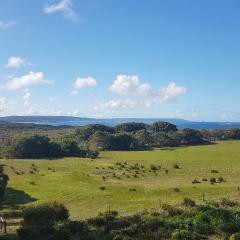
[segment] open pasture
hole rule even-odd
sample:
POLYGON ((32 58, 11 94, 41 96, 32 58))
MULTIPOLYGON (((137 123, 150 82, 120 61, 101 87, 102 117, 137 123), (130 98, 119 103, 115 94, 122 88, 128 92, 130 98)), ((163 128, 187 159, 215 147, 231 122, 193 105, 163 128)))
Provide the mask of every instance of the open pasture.
POLYGON ((100 212, 110 208, 117 211, 121 214, 129 214, 145 210, 156 209, 164 202, 175 204, 181 202, 184 197, 189 197, 200 203, 203 201, 203 193, 206 201, 229 197, 236 200, 239 196, 240 176, 240 141, 228 141, 210 145, 191 147, 160 149, 156 149, 152 151, 120 152, 102 152, 99 159, 94 160, 86 159, 68 158, 56 160, 1 160, 0 163, 5 166, 5 172, 9 175, 10 179, 5 199, 5 205, 10 209, 14 209, 24 205, 38 203, 46 201, 56 201, 64 203, 70 210, 72 220, 95 216, 100 212))

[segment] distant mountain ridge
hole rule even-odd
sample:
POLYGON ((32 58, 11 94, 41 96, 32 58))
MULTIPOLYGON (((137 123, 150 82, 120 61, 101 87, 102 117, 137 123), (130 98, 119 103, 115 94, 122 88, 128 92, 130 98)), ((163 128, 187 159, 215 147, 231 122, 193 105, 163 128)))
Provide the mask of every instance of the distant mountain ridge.
POLYGON ((83 126, 89 124, 102 124, 110 126, 114 126, 118 124, 129 122, 142 122, 148 124, 152 124, 158 121, 166 121, 177 125, 179 129, 187 128, 200 129, 221 129, 236 128, 240 128, 240 122, 200 122, 190 121, 182 119, 166 118, 110 118, 106 119, 86 118, 82 117, 60 116, 7 116, 5 117, 0 117, 0 121, 4 122, 13 123, 28 123, 57 126, 63 126, 61 125, 72 126, 83 126))

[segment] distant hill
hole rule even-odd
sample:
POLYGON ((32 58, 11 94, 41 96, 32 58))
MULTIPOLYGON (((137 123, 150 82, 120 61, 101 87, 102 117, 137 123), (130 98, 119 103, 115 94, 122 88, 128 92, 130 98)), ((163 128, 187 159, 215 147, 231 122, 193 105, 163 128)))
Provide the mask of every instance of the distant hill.
POLYGON ((160 118, 112 118, 106 119, 84 118, 79 117, 59 116, 9 116, 5 117, 0 117, 0 121, 4 122, 13 123, 29 123, 45 125, 60 126, 83 126, 89 124, 102 124, 110 126, 114 126, 118 124, 129 122, 142 122, 148 124, 152 124, 157 121, 166 121, 177 125, 179 129, 187 128, 200 129, 221 129, 236 128, 240 128, 240 122, 197 122, 180 119, 168 118, 170 119, 160 118))

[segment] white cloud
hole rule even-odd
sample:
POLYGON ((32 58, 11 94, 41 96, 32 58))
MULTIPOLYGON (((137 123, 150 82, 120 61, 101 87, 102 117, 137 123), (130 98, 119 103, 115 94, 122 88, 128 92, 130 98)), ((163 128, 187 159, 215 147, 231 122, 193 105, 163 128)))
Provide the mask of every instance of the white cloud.
POLYGON ((96 80, 90 76, 91 77, 83 78, 77 78, 74 84, 74 88, 77 89, 81 89, 87 87, 94 87, 98 85, 96 84, 98 84, 96 80))
POLYGON ((32 95, 30 92, 26 91, 25 92, 25 93, 22 98, 24 103, 23 102, 24 106, 31 106, 32 105, 30 100, 29 100, 32 95))
POLYGON ((17 23, 13 21, 8 21, 6 22, 0 21, 0 29, 5 30, 11 27, 16 25, 17 23))
POLYGON ((14 101, 9 99, 5 97, 0 97, 0 112, 6 113, 4 112, 7 111, 14 109, 15 105, 14 101))
POLYGON ((80 114, 79 110, 74 110, 72 113, 73 116, 78 116, 80 114))
POLYGON ((26 100, 30 98, 31 97, 31 93, 30 92, 26 92, 23 97, 23 100, 26 100))
POLYGON ((63 0, 56 4, 50 5, 44 7, 44 12, 47 14, 49 14, 57 12, 61 12, 65 18, 67 18, 73 21, 73 22, 77 22, 79 19, 78 15, 74 12, 73 7, 74 7, 72 1, 70 0, 63 0))
POLYGON ((137 104, 137 102, 133 100, 129 99, 125 100, 111 100, 104 102, 99 101, 95 102, 92 106, 93 110, 97 111, 102 110, 106 111, 121 110, 130 110, 136 108, 137 104))
POLYGON ((76 90, 74 90, 69 93, 71 96, 76 96, 78 93, 78 91, 76 90))
POLYGON ((146 83, 141 84, 140 81, 139 77, 136 75, 131 76, 125 75, 118 75, 116 79, 110 87, 109 90, 115 93, 122 95, 131 95, 135 94, 146 95, 150 93, 152 88, 150 84, 146 83))
POLYGON ((190 120, 197 120, 199 116, 199 114, 196 109, 185 110, 181 109, 176 109, 174 113, 172 113, 170 117, 177 118, 185 119, 190 120))
POLYGON ((175 82, 171 83, 167 86, 160 89, 157 93, 154 98, 157 102, 167 102, 174 101, 180 96, 186 94, 187 90, 185 87, 177 86, 175 82))
POLYGON ((154 104, 174 101, 180 96, 186 94, 187 90, 185 87, 177 86, 174 82, 169 84, 168 86, 164 87, 159 90, 154 90, 150 84, 148 83, 142 83, 137 75, 130 76, 126 75, 118 75, 116 79, 110 87, 109 90, 120 95, 127 96, 131 96, 135 98, 141 98, 139 101, 139 104, 141 100, 143 106, 146 107, 150 107, 154 104))
POLYGON ((48 84, 53 83, 50 81, 45 79, 44 74, 41 72, 34 72, 30 71, 29 74, 18 77, 16 77, 10 80, 6 83, 5 88, 9 90, 18 90, 25 87, 33 85, 48 84))
POLYGON ((20 67, 25 65, 27 64, 26 60, 20 57, 17 57, 13 56, 9 58, 8 63, 4 66, 7 68, 20 68, 20 67))
POLYGON ((7 103, 7 98, 5 97, 0 97, 0 106, 5 106, 7 103))

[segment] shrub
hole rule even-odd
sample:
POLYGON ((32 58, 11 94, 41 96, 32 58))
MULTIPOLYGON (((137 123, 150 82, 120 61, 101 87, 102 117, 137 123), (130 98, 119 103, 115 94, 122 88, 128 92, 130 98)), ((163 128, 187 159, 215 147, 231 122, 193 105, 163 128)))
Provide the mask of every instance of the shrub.
POLYGON ((130 188, 129 191, 132 192, 136 192, 136 189, 134 188, 130 188))
POLYGON ((219 171, 214 169, 213 170, 212 168, 211 173, 219 173, 219 171))
POLYGON ((164 210, 167 214, 169 216, 173 216, 182 214, 184 212, 179 208, 175 207, 168 204, 162 204, 162 210, 164 210))
POLYGON ((183 206, 188 207, 195 207, 196 205, 195 201, 189 198, 184 198, 182 204, 183 206))
POLYGON ((165 174, 168 174, 169 172, 170 171, 166 169, 165 172, 165 174))
POLYGON ((195 178, 192 182, 192 184, 195 184, 202 183, 196 179, 195 178))
POLYGON ((152 165, 151 163, 150 168, 152 171, 156 171, 160 169, 159 168, 157 165, 153 164, 152 165))
POLYGON ((199 236, 194 232, 190 230, 184 229, 176 229, 172 234, 172 240, 192 240, 205 239, 199 236))
POLYGON ((172 189, 175 191, 173 192, 180 192, 180 190, 181 189, 177 188, 172 189))
POLYGON ((211 184, 215 184, 216 182, 216 178, 210 178, 210 180, 209 180, 211 184))
POLYGON ((206 178, 202 178, 202 181, 208 181, 208 179, 206 178))
POLYGON ((173 168, 176 169, 180 169, 180 166, 177 164, 173 164, 173 168))
POLYGON ((104 186, 102 186, 98 189, 102 190, 106 190, 106 187, 104 186))
POLYGON ((218 177, 218 182, 222 183, 223 181, 224 183, 224 178, 222 177, 218 177))
POLYGON ((226 207, 232 207, 237 205, 239 204, 235 201, 229 199, 223 198, 223 200, 222 198, 220 202, 221 206, 226 207))
POLYGON ((60 238, 54 238, 55 232, 56 234, 57 229, 53 228, 58 224, 56 223, 61 223, 67 220, 69 216, 68 211, 62 204, 58 204, 56 203, 43 204, 43 205, 28 207, 23 210, 23 220, 19 229, 18 230, 18 236, 20 240, 35 240, 50 239, 54 240, 56 239, 60 240, 65 239, 69 239, 64 237, 60 238))
POLYGON ((37 206, 33 206, 29 207, 23 209, 23 221, 22 225, 25 226, 45 226, 52 225, 57 222, 66 220, 69 216, 68 210, 66 209, 64 205, 53 202, 54 203, 49 203, 37 206))

